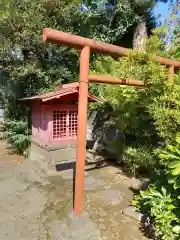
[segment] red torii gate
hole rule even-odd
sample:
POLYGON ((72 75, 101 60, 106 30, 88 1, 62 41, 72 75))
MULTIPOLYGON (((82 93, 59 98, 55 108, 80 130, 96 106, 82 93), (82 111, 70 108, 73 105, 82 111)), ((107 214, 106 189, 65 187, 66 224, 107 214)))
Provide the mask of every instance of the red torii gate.
MULTIPOLYGON (((84 171, 85 167, 86 147, 86 136, 87 114, 88 83, 89 82, 117 84, 136 86, 142 87, 147 85, 144 82, 136 80, 130 80, 104 76, 89 75, 89 67, 90 51, 96 52, 118 57, 123 56, 127 56, 132 50, 125 48, 105 43, 74 35, 62 32, 48 28, 45 28, 43 32, 43 40, 50 43, 69 46, 81 50, 80 57, 80 81, 79 88, 78 121, 77 146, 76 149, 76 165, 75 188, 74 211, 75 215, 80 215, 82 214, 84 199, 84 171)), ((159 57, 160 56, 151 55, 150 58, 155 61, 159 62, 169 67, 169 82, 173 83, 174 68, 180 68, 180 62, 175 60, 159 57)))

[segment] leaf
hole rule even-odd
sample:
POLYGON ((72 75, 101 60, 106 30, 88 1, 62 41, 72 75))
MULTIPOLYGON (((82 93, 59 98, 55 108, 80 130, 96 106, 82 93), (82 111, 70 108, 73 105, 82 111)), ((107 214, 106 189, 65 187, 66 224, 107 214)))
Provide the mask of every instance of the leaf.
POLYGON ((173 161, 175 162, 171 162, 168 166, 170 168, 175 168, 180 166, 180 161, 173 161))
POLYGON ((132 206, 137 206, 139 203, 139 201, 135 200, 134 200, 131 202, 132 206))
POLYGON ((172 210, 176 208, 177 207, 171 204, 167 206, 168 208, 168 210, 172 210))
POLYGON ((179 156, 180 159, 180 148, 179 150, 176 146, 176 151, 179 156))
POLYGON ((180 176, 175 180, 174 184, 174 188, 175 190, 179 188, 180 188, 180 176))
POLYGON ((172 170, 171 173, 174 175, 180 175, 180 164, 179 166, 172 170))
POLYGON ((173 227, 172 231, 177 234, 180 234, 180 225, 176 225, 178 226, 173 227))
POLYGON ((168 156, 167 154, 168 158, 175 159, 179 160, 180 158, 180 157, 175 154, 168 152, 168 156))
POLYGON ((169 151, 174 152, 176 152, 176 147, 171 145, 168 145, 167 147, 169 151))
POLYGON ((177 134, 176 139, 176 141, 179 145, 180 143, 180 134, 177 134))
POLYGON ((173 184, 175 181, 177 177, 178 176, 168 175, 168 182, 169 184, 173 184))
POLYGON ((161 190, 164 196, 166 196, 166 190, 163 186, 161 189, 161 190))

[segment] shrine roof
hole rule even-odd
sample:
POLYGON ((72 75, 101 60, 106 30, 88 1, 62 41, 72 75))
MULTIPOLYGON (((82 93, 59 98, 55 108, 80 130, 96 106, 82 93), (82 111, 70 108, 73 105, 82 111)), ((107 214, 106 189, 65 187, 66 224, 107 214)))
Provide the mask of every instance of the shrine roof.
MULTIPOLYGON (((20 101, 34 101, 36 100, 44 102, 55 99, 58 99, 62 97, 63 96, 73 94, 77 94, 79 91, 79 84, 78 82, 74 82, 74 83, 65 84, 57 87, 55 91, 53 91, 49 92, 34 96, 30 97, 21 98, 20 101)), ((103 102, 103 100, 98 98, 95 96, 88 93, 88 101, 93 102, 103 102)))

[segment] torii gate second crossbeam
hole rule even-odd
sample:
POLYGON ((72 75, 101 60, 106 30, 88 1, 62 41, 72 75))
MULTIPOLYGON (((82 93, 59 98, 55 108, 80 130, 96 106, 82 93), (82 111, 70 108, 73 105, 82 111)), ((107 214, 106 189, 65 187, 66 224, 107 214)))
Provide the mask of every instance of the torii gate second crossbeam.
MULTIPOLYGON (((75 215, 79 216, 82 214, 84 202, 84 172, 85 168, 86 146, 86 138, 87 118, 87 114, 88 82, 104 83, 129 85, 143 87, 147 85, 144 82, 136 80, 131 79, 131 80, 115 78, 111 77, 103 76, 89 75, 89 69, 90 53, 91 51, 118 57, 123 56, 127 56, 132 51, 126 48, 92 40, 87 38, 82 37, 62 32, 48 28, 45 28, 43 32, 43 40, 47 42, 62 45, 69 46, 81 50, 80 57, 80 76, 78 108, 78 131, 77 135, 76 158, 76 165, 75 188, 74 211, 75 215)), ((178 61, 160 57, 152 55, 151 59, 166 65, 169 67, 169 80, 172 84, 173 80, 174 70, 176 68, 180 68, 180 62, 178 61)))

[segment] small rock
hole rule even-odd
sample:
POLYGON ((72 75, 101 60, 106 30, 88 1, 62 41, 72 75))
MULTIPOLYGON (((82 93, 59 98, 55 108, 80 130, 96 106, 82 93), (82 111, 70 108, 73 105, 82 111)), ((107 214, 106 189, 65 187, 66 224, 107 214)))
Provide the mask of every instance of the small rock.
POLYGON ((111 189, 107 189, 105 190, 104 190, 98 193, 97 197, 108 202, 109 203, 113 205, 118 205, 120 202, 121 198, 120 194, 121 195, 119 191, 117 190, 111 189))
POLYGON ((69 180, 73 179, 74 172, 73 169, 69 169, 69 170, 62 171, 61 174, 64 179, 69 180))
POLYGON ((143 215, 140 213, 136 212, 135 208, 131 206, 130 206, 126 208, 122 211, 124 215, 132 218, 139 221, 141 220, 143 215))
POLYGON ((85 178, 85 182, 84 189, 87 190, 92 190, 96 188, 98 186, 99 182, 98 180, 91 176, 89 176, 85 178))

